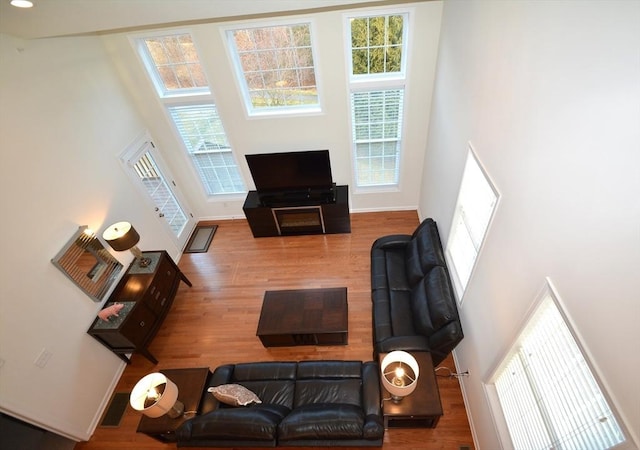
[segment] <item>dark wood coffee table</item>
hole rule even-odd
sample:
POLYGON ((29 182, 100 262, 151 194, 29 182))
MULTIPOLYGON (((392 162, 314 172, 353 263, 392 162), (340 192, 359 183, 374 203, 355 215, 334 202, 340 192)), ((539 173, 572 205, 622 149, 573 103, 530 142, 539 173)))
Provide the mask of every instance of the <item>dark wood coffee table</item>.
POLYGON ((174 442, 176 429, 188 419, 192 418, 199 411, 201 399, 209 377, 211 373, 208 367, 202 368, 172 369, 166 369, 159 371, 163 374, 177 385, 179 391, 178 400, 184 403, 185 413, 183 416, 173 419, 165 415, 158 418, 151 418, 143 415, 138 425, 137 432, 146 434, 162 442, 174 442))
MULTIPOLYGON (((414 356, 419 366, 419 375, 417 387, 413 393, 403 398, 398 404, 387 399, 390 395, 381 382, 381 391, 383 399, 383 416, 385 429, 392 428, 435 428, 443 412, 438 386, 430 352, 415 352, 408 353, 414 356)), ((378 359, 379 365, 387 353, 380 353, 378 359)))
POLYGON ((265 347, 293 346, 304 345, 346 345, 348 340, 348 320, 347 287, 334 288, 266 291, 264 298, 257 331, 257 335, 265 347))

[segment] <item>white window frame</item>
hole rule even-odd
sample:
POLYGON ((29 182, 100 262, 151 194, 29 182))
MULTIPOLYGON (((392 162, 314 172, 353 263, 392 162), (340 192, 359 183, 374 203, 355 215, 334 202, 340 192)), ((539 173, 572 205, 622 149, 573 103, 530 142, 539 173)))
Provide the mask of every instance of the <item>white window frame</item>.
POLYGON ((407 68, 409 64, 411 48, 409 44, 411 38, 413 27, 414 8, 404 8, 392 9, 368 9, 364 11, 354 11, 343 14, 343 26, 346 68, 349 82, 348 90, 349 96, 349 113, 352 168, 353 188, 356 192, 373 194, 383 192, 397 192, 402 182, 401 176, 405 153, 403 145, 405 141, 407 111, 409 100, 408 91, 407 68), (352 93, 363 92, 373 92, 395 89, 403 91, 403 109, 401 113, 401 128, 398 141, 398 165, 396 169, 397 179, 395 183, 363 185, 358 184, 358 174, 356 146, 354 127, 354 114, 352 98, 352 93), (376 74, 353 74, 351 36, 351 19, 369 17, 389 16, 390 15, 403 15, 403 48, 400 72, 395 72, 376 74))
MULTIPOLYGON (((380 189, 397 188, 400 180, 400 171, 402 155, 402 150, 405 118, 404 117, 404 111, 406 103, 406 91, 403 87, 393 88, 369 90, 353 90, 350 97, 351 107, 352 138, 355 185, 357 189, 380 189), (387 91, 396 91, 400 92, 401 100, 398 123, 399 131, 399 135, 394 139, 379 138, 361 139, 357 139, 355 129, 357 124, 355 122, 354 95, 361 93, 384 92, 387 91), (396 160, 395 175, 394 182, 371 184, 359 184, 358 165, 358 146, 361 144, 385 144, 387 143, 394 143, 396 147, 395 160, 396 160)), ((369 157, 370 160, 375 158, 369 157)))
MULTIPOLYGON (((166 89, 152 57, 151 56, 145 43, 145 39, 157 37, 166 37, 186 34, 190 35, 197 53, 201 55, 196 39, 191 31, 184 29, 166 30, 147 33, 130 36, 130 42, 135 49, 138 56, 141 60, 146 70, 145 71, 155 88, 160 99, 168 99, 211 94, 209 84, 205 87, 172 90, 166 89)), ((204 68, 201 60, 200 65, 204 68)))
POLYGON ((181 143, 185 153, 189 159, 192 167, 196 174, 204 191, 205 195, 210 198, 214 196, 235 196, 246 193, 246 185, 243 177, 237 162, 236 156, 227 134, 223 123, 214 100, 209 101, 182 103, 172 103, 166 105, 166 113, 172 124, 173 131, 177 138, 181 143), (204 107, 212 106, 215 112, 218 117, 223 130, 224 139, 228 145, 228 148, 209 151, 205 153, 226 153, 230 154, 234 161, 237 175, 242 183, 242 190, 223 192, 210 192, 207 186, 211 180, 208 181, 206 186, 202 176, 202 168, 196 162, 197 150, 191 151, 188 144, 183 138, 177 123, 173 118, 171 111, 172 108, 191 107, 204 107))
POLYGON ((346 54, 347 58, 347 67, 350 84, 367 83, 385 81, 390 82, 402 80, 406 80, 407 67, 408 61, 408 54, 410 50, 409 40, 410 29, 414 28, 412 21, 414 8, 403 8, 401 9, 382 9, 380 10, 372 9, 365 12, 357 12, 345 14, 345 41, 347 48, 346 54), (376 74, 353 74, 353 59, 351 43, 351 28, 350 23, 352 19, 383 16, 390 16, 393 15, 403 16, 403 49, 401 61, 401 70, 398 72, 392 72, 376 74))
MULTIPOLYGON (((194 163, 192 155, 183 139, 168 108, 184 106, 196 106, 212 104, 217 110, 217 104, 209 86, 205 88, 183 89, 167 92, 162 81, 159 77, 154 61, 150 56, 145 43, 146 38, 186 34, 190 35, 204 71, 203 57, 199 47, 195 33, 191 30, 182 28, 182 29, 153 31, 148 33, 138 33, 128 36, 129 40, 144 68, 147 76, 156 90, 159 102, 172 131, 182 150, 181 156, 197 180, 203 193, 208 200, 214 200, 225 201, 231 199, 238 199, 246 193, 246 183, 242 172, 237 162, 237 158, 233 144, 229 142, 237 173, 244 186, 244 190, 240 192, 225 192, 209 193, 207 186, 208 180, 204 180, 201 176, 201 172, 194 163)), ((230 136, 226 136, 228 141, 230 136)))
POLYGON ((302 16, 296 19, 247 22, 221 27, 220 29, 229 61, 234 69, 234 79, 237 87, 243 99, 245 115, 249 119, 295 116, 316 115, 323 113, 323 101, 321 77, 318 68, 321 67, 315 30, 315 19, 302 16), (291 27, 297 25, 309 25, 313 64, 318 102, 316 104, 258 108, 254 107, 244 73, 235 44, 233 32, 239 30, 257 28, 267 28, 285 26, 291 27))
MULTIPOLYGON (((608 395, 595 366, 591 363, 593 359, 588 351, 582 344, 582 339, 572 321, 566 312, 563 302, 551 280, 547 277, 543 286, 537 296, 512 342, 510 348, 504 351, 503 356, 490 373, 483 385, 490 409, 493 421, 500 440, 502 449, 507 450, 515 450, 515 446, 510 433, 495 383, 519 349, 521 340, 527 331, 534 325, 537 317, 545 303, 550 301, 556 307, 585 362, 587 369, 593 377, 594 381, 624 437, 624 441, 609 448, 619 450, 630 450, 635 448, 629 433, 612 400, 608 395)), ((544 447, 533 447, 535 448, 564 448, 562 447, 544 447)))
MULTIPOLYGON (((500 200, 500 194, 498 190, 479 159, 471 143, 469 141, 467 156, 460 184, 460 187, 445 251, 445 255, 458 300, 459 305, 462 305, 466 289, 475 272, 479 256, 481 252, 500 200), (472 242, 474 249, 473 261, 465 281, 461 268, 462 261, 456 261, 456 257, 452 250, 456 243, 456 239, 460 238, 456 233, 458 221, 465 222, 465 218, 463 200, 463 188, 465 181, 465 177, 469 164, 475 164, 478 168, 483 176, 487 184, 495 196, 494 202, 483 232, 481 237, 477 237, 477 242, 472 242)), ((471 227, 464 225, 468 229, 471 227)))

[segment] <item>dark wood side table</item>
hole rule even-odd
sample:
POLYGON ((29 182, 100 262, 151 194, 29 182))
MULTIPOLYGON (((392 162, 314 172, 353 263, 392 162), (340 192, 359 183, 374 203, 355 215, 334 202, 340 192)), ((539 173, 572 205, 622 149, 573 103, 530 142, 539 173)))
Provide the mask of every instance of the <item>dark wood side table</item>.
MULTIPOLYGON (((419 366, 419 375, 417 387, 414 392, 397 403, 392 402, 389 394, 381 383, 381 390, 382 398, 387 400, 383 400, 383 416, 385 429, 394 428, 435 428, 443 412, 435 373, 430 352, 408 352, 415 358, 419 366)), ((378 359, 379 364, 387 353, 380 353, 378 359)))
POLYGON ((143 415, 138 425, 137 432, 146 434, 162 442, 175 442, 175 432, 182 423, 191 418, 199 411, 201 401, 203 393, 211 373, 209 368, 169 369, 159 371, 177 385, 179 393, 178 398, 184 405, 185 414, 178 418, 172 419, 165 415, 158 418, 150 418, 143 415))
POLYGON ((265 347, 308 345, 346 345, 348 340, 348 320, 347 287, 334 288, 266 291, 263 302, 257 330, 257 335, 265 347))

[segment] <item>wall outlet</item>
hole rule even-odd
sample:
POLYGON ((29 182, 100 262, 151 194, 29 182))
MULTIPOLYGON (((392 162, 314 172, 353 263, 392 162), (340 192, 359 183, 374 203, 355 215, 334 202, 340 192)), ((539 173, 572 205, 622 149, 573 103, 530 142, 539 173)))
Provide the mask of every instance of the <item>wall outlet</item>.
POLYGON ((44 368, 47 364, 53 353, 44 348, 35 360, 33 364, 40 368, 44 368))

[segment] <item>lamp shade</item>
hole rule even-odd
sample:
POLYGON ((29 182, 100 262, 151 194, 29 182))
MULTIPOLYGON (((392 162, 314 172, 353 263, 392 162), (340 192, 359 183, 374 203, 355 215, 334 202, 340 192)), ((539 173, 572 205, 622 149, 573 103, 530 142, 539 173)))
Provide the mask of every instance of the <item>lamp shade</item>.
POLYGON ((140 239, 140 236, 131 223, 123 221, 114 224, 110 226, 104 231, 103 236, 104 240, 116 251, 123 251, 128 250, 136 246, 140 239))
POLYGON ((172 411, 177 402, 178 394, 178 387, 162 373, 156 372, 147 375, 140 380, 134 387, 130 396, 130 404, 136 410, 151 418, 158 418, 167 413, 171 416, 172 411))
POLYGON ((404 351, 392 351, 385 356, 381 363, 381 369, 383 386, 391 395, 393 401, 398 402, 404 397, 411 394, 416 388, 419 375, 419 365, 412 355, 404 351))

